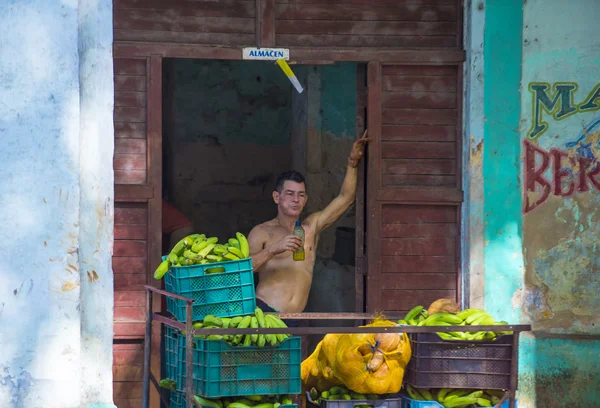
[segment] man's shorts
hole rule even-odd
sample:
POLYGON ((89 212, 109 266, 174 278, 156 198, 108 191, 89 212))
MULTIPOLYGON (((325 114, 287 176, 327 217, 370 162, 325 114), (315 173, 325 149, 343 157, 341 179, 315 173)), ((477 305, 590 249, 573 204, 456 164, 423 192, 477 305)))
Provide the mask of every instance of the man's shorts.
MULTIPOLYGON (((308 327, 309 325, 307 320, 299 319, 283 319, 284 323, 289 327, 308 327)), ((264 312, 275 313, 279 313, 279 312, 260 299, 256 298, 256 306, 260 308, 264 312)))

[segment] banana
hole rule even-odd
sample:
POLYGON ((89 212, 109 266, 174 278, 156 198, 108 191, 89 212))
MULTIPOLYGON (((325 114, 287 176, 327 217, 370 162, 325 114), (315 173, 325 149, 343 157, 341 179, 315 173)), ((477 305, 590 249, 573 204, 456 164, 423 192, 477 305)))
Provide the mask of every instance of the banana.
POLYGON ((262 402, 262 397, 257 395, 249 395, 251 396, 246 396, 246 398, 252 401, 258 402, 262 402))
POLYGON ((418 306, 416 306, 408 312, 405 316, 403 320, 408 321, 415 318, 423 311, 424 307, 420 305, 418 306))
POLYGON ((461 324, 464 320, 460 318, 453 314, 447 313, 438 313, 431 316, 438 316, 438 320, 441 320, 449 323, 454 325, 461 324))
POLYGON ((242 321, 243 317, 241 316, 236 316, 231 319, 229 323, 229 327, 234 328, 238 327, 239 323, 242 321))
POLYGON ((450 392, 450 393, 446 395, 445 401, 449 401, 451 399, 462 397, 463 397, 469 394, 469 391, 467 390, 461 389, 450 392))
POLYGON ((258 347, 264 347, 266 343, 266 339, 264 334, 260 334, 259 336, 258 334, 258 338, 256 343, 258 347))
POLYGON ((356 393, 354 392, 350 392, 350 395, 353 400, 365 400, 368 398, 365 395, 356 393))
POLYGON ((281 399, 281 404, 284 405, 291 405, 292 403, 292 399, 290 397, 286 396, 281 399))
POLYGON ((173 247, 170 253, 171 254, 178 256, 180 256, 183 252, 186 247, 185 243, 185 239, 187 238, 183 238, 173 247))
POLYGON ((228 253, 223 254, 223 256, 225 259, 232 260, 237 260, 241 259, 237 256, 231 253, 227 252, 228 253))
POLYGON ((450 400, 450 401, 446 399, 444 406, 446 408, 455 408, 468 406, 476 403, 478 399, 477 398, 469 397, 457 397, 459 398, 454 398, 450 400))
POLYGON ((410 384, 406 384, 406 389, 411 399, 420 401, 424 400, 423 396, 413 387, 410 384))
POLYGON ((230 404, 228 408, 250 408, 250 406, 239 402, 234 402, 230 404))
POLYGON ((241 251, 241 250, 235 247, 230 246, 226 248, 228 252, 235 255, 239 257, 240 259, 245 258, 244 254, 241 251))
POLYGON ((240 232, 236 232, 236 237, 240 244, 240 249, 245 258, 249 257, 249 245, 247 240, 245 236, 241 233, 240 232))
POLYGON ((172 391, 176 391, 176 383, 174 380, 170 379, 163 379, 159 381, 159 386, 163 388, 168 389, 172 391))
POLYGON ((253 406, 253 408, 273 408, 274 403, 263 403, 253 406))
POLYGON ((196 239, 197 239, 202 235, 198 234, 192 234, 182 239, 186 247, 191 247, 196 239))
POLYGON ((444 340, 447 340, 452 341, 457 340, 456 338, 448 333, 442 332, 437 332, 437 335, 444 340))
POLYGON ((248 315, 246 316, 244 316, 240 322, 237 328, 241 329, 250 327, 252 316, 248 315))
MULTIPOLYGON (((220 408, 224 408, 220 400, 216 400, 206 399, 200 396, 194 394, 194 398, 197 403, 198 404, 202 407, 220 408)), ((243 407, 239 407, 237 408, 241 408, 243 407)))
POLYGON ((418 322, 413 319, 409 319, 411 320, 408 320, 408 324, 412 326, 417 326, 418 324, 418 322))
POLYGON ((226 253, 227 252, 227 248, 223 245, 222 244, 218 244, 214 247, 213 252, 216 255, 222 255, 226 253))
POLYGON ((197 243, 192 246, 191 250, 196 253, 198 253, 210 244, 211 243, 207 240, 203 240, 203 241, 197 243))
POLYGON ((206 256, 206 259, 213 262, 220 262, 224 259, 223 258, 222 256, 209 254, 209 255, 206 256))
POLYGON ((225 317, 221 317, 222 325, 223 328, 228 328, 232 319, 233 318, 225 317))
POLYGON ((439 389, 437 396, 437 398, 436 398, 438 402, 443 403, 445 398, 448 393, 452 391, 451 389, 447 388, 441 388, 443 389, 439 389))
POLYGON ((477 312, 464 319, 468 325, 472 325, 474 321, 481 317, 482 316, 490 316, 487 312, 483 311, 479 311, 481 312, 477 312))
POLYGON ((347 388, 340 386, 333 386, 329 391, 330 394, 341 395, 350 393, 350 389, 349 391, 347 388))
POLYGON ((154 279, 158 280, 164 277, 164 276, 168 271, 170 269, 171 263, 168 261, 170 260, 166 260, 161 262, 157 268, 154 273, 154 279))
POLYGON ((178 257, 176 254, 172 253, 170 253, 167 258, 168 261, 172 263, 170 264, 174 264, 178 263, 179 258, 178 257))
POLYGON ((199 255, 203 258, 207 257, 208 253, 209 255, 210 253, 215 246, 215 244, 213 243, 211 243, 199 252, 198 255, 199 255))
POLYGON ((200 234, 200 236, 194 240, 192 247, 195 245, 200 243, 206 240, 206 235, 204 234, 200 234))
POLYGON ((473 398, 481 398, 483 395, 483 391, 481 390, 477 390, 479 391, 475 391, 467 395, 466 396, 466 397, 473 398))
POLYGON ((252 340, 251 335, 245 335, 244 338, 243 346, 247 347, 252 345, 252 340))
POLYGON ((234 247, 238 249, 240 249, 240 243, 237 239, 233 238, 231 238, 228 240, 229 246, 230 246, 234 247))
POLYGON ((471 323, 471 325, 492 325, 496 321, 490 315, 486 314, 480 316, 471 323))
POLYGON ((208 335, 206 338, 206 340, 212 340, 210 341, 217 340, 222 340, 223 338, 223 336, 221 335, 208 335))
POLYGON ((478 398, 476 403, 481 407, 492 407, 492 402, 489 400, 485 398, 478 398))
POLYGON ((198 329, 203 327, 204 326, 203 322, 197 322, 193 323, 193 328, 198 328, 198 329))
POLYGON ((475 308, 469 308, 461 311, 455 315, 464 320, 476 313, 485 312, 484 310, 475 308))
POLYGON ((204 258, 200 256, 196 253, 190 250, 185 250, 183 253, 183 257, 189 259, 191 259, 195 261, 199 261, 203 259, 204 258))
MULTIPOLYGON (((251 319, 251 327, 254 328, 258 328, 259 326, 257 318, 254 316, 252 316, 251 319)), ((258 340, 258 334, 253 334, 252 333, 251 338, 252 343, 256 343, 258 340)))
MULTIPOLYGON (((271 327, 274 328, 287 328, 287 325, 280 319, 273 314, 265 314, 265 319, 271 323, 271 327)), ((277 342, 281 343, 289 336, 285 334, 276 334, 277 342)))
POLYGON ((204 325, 204 326, 211 325, 218 327, 223 327, 223 323, 221 319, 218 317, 210 315, 206 315, 203 321, 204 325))
POLYGON ((259 325, 259 327, 264 328, 266 327, 266 324, 264 314, 262 310, 258 307, 255 308, 255 313, 254 313, 257 319, 257 321, 259 325))
POLYGON ((434 400, 434 398, 430 390, 426 389, 421 389, 417 390, 419 391, 425 400, 430 401, 434 400))
POLYGON ((204 270, 205 275, 206 274, 210 274, 223 273, 225 272, 225 268, 223 267, 211 267, 213 268, 208 268, 204 270))

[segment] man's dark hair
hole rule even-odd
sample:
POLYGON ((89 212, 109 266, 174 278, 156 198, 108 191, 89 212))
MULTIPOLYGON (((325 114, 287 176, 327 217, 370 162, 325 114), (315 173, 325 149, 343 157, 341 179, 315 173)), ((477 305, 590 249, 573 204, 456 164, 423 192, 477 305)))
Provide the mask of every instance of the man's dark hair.
POLYGON ((294 170, 290 170, 283 173, 278 176, 275 186, 275 190, 279 193, 282 191, 285 181, 292 181, 298 183, 304 183, 306 184, 304 176, 300 173, 294 170))

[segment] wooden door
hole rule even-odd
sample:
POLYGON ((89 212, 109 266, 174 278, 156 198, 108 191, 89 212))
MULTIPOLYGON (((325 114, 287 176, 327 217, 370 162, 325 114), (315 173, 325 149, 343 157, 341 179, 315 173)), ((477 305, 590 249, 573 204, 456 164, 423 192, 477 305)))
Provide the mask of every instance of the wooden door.
MULTIPOLYGON (((115 212, 113 266, 114 276, 114 356, 113 371, 114 401, 119 408, 138 407, 142 405, 142 380, 146 309, 146 297, 143 285, 154 285, 153 272, 160 260, 161 236, 162 115, 161 110, 162 86, 162 58, 153 56, 146 58, 114 59, 115 106, 114 115, 115 139, 114 167, 115 181, 115 212)), ((157 326, 153 338, 152 370, 156 378, 160 378, 160 338, 157 326)), ((151 401, 155 403, 158 395, 154 394, 151 401)), ((158 311, 159 305, 155 303, 154 308, 158 311)))
POLYGON ((461 182, 461 143, 462 67, 458 65, 418 65, 372 62, 368 66, 368 107, 367 126, 373 141, 369 144, 368 155, 366 212, 367 236, 366 243, 368 263, 367 282, 367 311, 405 312, 419 303, 427 307, 433 300, 443 297, 459 299, 460 295, 460 211, 462 199, 461 182))

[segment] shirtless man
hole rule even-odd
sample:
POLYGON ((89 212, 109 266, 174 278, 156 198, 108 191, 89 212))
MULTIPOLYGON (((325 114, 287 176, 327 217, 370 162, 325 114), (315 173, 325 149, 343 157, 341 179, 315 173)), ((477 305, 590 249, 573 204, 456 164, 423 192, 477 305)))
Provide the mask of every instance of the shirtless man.
MULTIPOLYGON (((310 215, 302 222, 305 233, 305 261, 294 261, 291 254, 302 245, 301 239, 291 233, 307 202, 307 196, 304 178, 299 172, 291 171, 282 174, 277 182, 273 197, 278 209, 277 217, 253 228, 248 237, 253 270, 259 273, 259 282, 256 290, 257 306, 266 311, 277 311, 287 313, 301 313, 305 309, 311 286, 314 266, 316 259, 316 250, 320 233, 339 219, 355 200, 357 181, 357 168, 369 139, 366 130, 362 137, 355 142, 349 158, 346 173, 340 193, 326 208, 310 215)), ((299 326, 303 324, 299 319, 285 321, 289 327, 299 326)))

